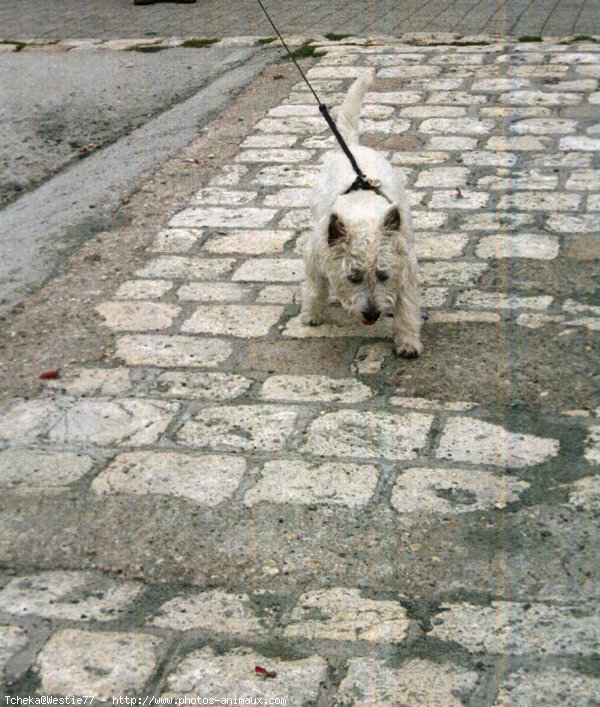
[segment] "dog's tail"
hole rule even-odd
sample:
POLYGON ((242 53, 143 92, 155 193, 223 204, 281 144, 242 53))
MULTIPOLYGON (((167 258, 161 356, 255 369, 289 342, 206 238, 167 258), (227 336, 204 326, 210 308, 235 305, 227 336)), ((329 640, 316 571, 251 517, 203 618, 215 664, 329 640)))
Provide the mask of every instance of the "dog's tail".
POLYGON ((359 141, 359 132, 358 127, 360 114, 363 101, 368 88, 372 81, 373 76, 371 72, 365 70, 365 73, 360 75, 354 82, 339 109, 337 117, 337 126, 345 141, 350 145, 356 145, 359 141))

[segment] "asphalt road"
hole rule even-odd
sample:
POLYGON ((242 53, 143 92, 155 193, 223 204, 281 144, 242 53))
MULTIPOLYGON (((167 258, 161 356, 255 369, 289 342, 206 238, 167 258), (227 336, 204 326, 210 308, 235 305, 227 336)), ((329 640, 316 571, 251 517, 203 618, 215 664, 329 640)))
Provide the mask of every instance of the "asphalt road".
POLYGON ((63 54, 20 52, 3 56, 0 65, 0 148, 3 176, 0 181, 0 230, 3 234, 0 297, 0 311, 10 310, 24 295, 44 282, 72 249, 98 231, 111 226, 122 199, 137 189, 163 162, 196 137, 215 112, 222 107, 272 59, 270 50, 204 48, 200 49, 171 49, 159 53, 80 51, 63 54))

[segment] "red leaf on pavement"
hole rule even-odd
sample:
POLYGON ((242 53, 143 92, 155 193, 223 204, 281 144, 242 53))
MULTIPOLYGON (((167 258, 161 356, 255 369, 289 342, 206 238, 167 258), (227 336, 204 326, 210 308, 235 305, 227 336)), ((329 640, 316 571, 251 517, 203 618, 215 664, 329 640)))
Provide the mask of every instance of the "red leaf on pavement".
POLYGON ((274 678, 278 675, 276 671, 269 671, 263 667, 259 665, 255 666, 255 673, 259 674, 265 677, 266 678, 274 678))
POLYGON ((44 380, 51 379, 55 379, 59 378, 59 370, 48 370, 43 372, 39 375, 39 379, 44 380))

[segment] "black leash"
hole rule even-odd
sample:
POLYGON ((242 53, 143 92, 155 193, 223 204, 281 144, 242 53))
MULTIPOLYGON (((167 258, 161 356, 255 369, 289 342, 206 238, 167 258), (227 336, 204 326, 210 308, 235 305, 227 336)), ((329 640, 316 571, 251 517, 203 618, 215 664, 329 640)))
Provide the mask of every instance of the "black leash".
POLYGON ((323 116, 334 135, 340 146, 350 162, 357 176, 355 180, 346 193, 358 190, 372 190, 386 198, 379 190, 379 182, 376 180, 369 180, 361 170, 347 144, 340 133, 326 106, 321 101, 302 70, 274 23, 263 4, 261 0, 257 1, 287 52, 318 103, 319 110, 323 116))

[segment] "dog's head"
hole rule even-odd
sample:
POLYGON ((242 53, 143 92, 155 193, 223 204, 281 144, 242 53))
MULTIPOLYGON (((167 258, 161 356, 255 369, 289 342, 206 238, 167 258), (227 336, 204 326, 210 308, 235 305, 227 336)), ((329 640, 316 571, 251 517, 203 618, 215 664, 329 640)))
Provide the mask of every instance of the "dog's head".
POLYGON ((346 196, 342 215, 342 208, 335 209, 330 215, 326 233, 328 248, 324 266, 333 290, 344 308, 365 325, 371 325, 377 322, 383 313, 393 309, 406 274, 406 250, 401 236, 402 222, 401 212, 397 205, 387 203, 384 209, 365 209, 361 195, 357 194, 351 202, 346 196))

